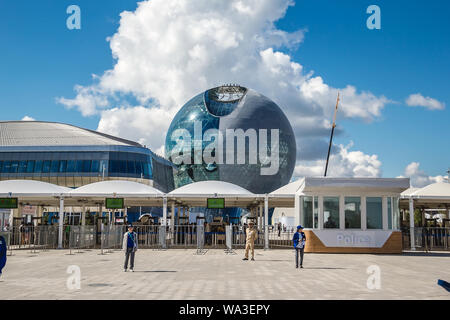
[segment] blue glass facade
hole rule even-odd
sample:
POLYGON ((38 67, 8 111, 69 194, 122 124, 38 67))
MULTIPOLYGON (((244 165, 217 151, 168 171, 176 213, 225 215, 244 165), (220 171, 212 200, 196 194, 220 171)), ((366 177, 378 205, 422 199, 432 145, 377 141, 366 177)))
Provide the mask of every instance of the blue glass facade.
POLYGON ((103 179, 121 178, 154 180, 154 186, 164 191, 173 191, 173 167, 169 162, 153 154, 149 149, 134 147, 82 147, 74 146, 70 152, 70 147, 53 148, 22 147, 10 148, 6 147, 0 148, 0 176, 1 180, 10 179, 36 179, 70 187, 76 187, 103 179), (157 166, 161 172, 154 176, 153 166, 157 166), (62 179, 65 178, 84 178, 84 180, 76 179, 62 179))

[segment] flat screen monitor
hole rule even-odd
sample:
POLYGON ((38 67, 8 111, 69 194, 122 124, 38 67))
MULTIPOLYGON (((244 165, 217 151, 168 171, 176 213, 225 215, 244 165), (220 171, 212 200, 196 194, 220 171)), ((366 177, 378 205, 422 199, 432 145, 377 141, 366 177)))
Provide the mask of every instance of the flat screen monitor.
POLYGON ((123 209, 124 207, 124 199, 122 198, 106 198, 105 205, 106 209, 123 209))
POLYGON ((225 199, 223 198, 208 198, 207 201, 207 208, 210 209, 224 209, 225 207, 225 199))

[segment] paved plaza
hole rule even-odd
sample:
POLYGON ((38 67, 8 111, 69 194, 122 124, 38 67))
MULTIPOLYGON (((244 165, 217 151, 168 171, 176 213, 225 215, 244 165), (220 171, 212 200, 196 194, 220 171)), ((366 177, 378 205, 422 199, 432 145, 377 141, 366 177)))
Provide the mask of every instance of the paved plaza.
POLYGON ((208 250, 204 255, 196 255, 195 249, 173 249, 165 251, 142 249, 137 252, 135 272, 123 272, 123 253, 119 250, 101 256, 100 250, 84 251, 80 253, 63 250, 44 251, 35 253, 28 251, 14 251, 12 256, 8 256, 8 262, 0 281, 0 299, 114 299, 263 299, 450 299, 450 293, 436 284, 439 278, 450 282, 450 253, 425 254, 417 253, 397 255, 345 254, 305 254, 304 269, 294 269, 293 250, 256 250, 256 261, 242 261, 243 250, 236 250, 237 255, 228 255, 222 250, 208 250), (371 289, 367 288, 367 268, 374 264, 380 268, 381 289, 371 289), (69 290, 67 284, 68 275, 67 267, 75 265, 81 269, 81 288, 69 290))

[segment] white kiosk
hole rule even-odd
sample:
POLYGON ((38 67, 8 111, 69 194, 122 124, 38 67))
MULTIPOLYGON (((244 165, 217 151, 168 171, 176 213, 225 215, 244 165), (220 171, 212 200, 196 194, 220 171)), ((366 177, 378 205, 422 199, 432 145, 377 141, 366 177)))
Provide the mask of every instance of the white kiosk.
MULTIPOLYGON (((294 208, 289 211, 294 215, 295 225, 302 224, 308 240, 305 248, 305 252, 362 253, 402 253, 402 242, 399 221, 399 199, 401 192, 409 188, 410 182, 408 178, 322 178, 306 177, 285 186, 271 193, 273 197, 293 195, 294 199, 294 208)), ((283 209, 286 213, 289 209, 283 209)))

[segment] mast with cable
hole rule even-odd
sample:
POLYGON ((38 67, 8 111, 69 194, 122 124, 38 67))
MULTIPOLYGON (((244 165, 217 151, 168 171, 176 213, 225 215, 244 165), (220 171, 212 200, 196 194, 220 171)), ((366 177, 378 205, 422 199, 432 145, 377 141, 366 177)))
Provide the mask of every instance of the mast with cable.
POLYGON ((336 126, 336 119, 338 107, 340 99, 340 95, 338 91, 338 93, 337 100, 334 114, 332 128, 331 133, 330 140, 327 157, 324 175, 325 178, 327 174, 328 165, 331 149, 334 132, 334 130, 336 126))

